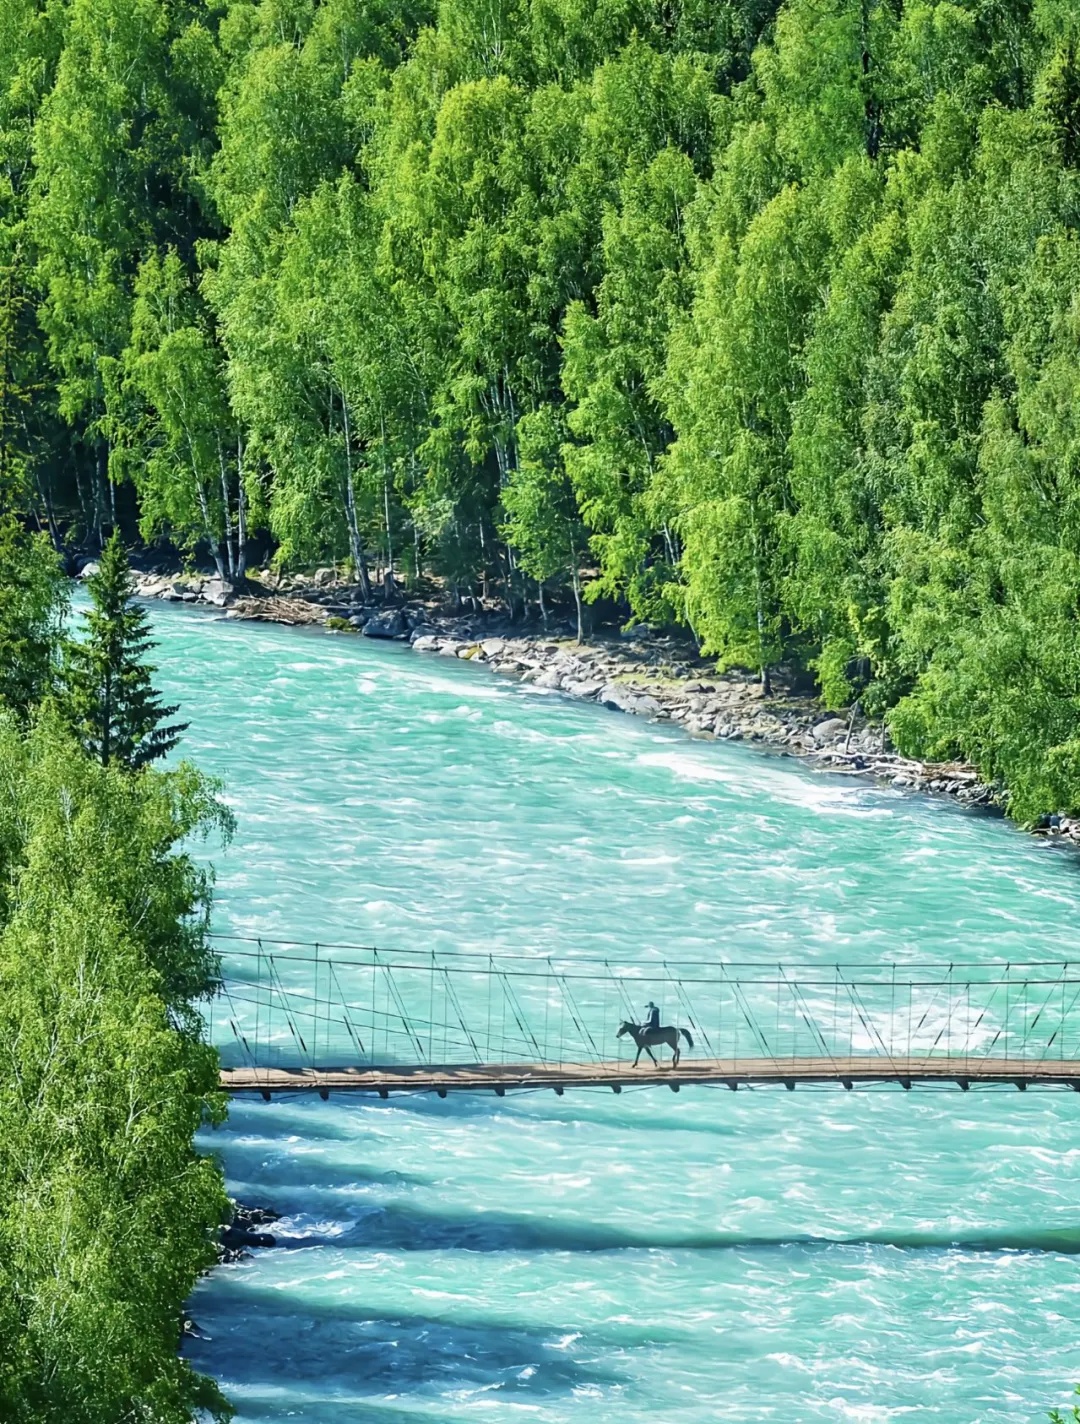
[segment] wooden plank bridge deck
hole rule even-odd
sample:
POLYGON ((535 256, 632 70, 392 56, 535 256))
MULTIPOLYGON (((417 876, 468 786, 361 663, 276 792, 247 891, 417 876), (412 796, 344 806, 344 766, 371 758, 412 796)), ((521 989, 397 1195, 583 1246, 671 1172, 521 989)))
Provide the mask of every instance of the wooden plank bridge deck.
POLYGON ((632 1066, 618 1061, 558 1065, 549 1063, 441 1064, 306 1068, 236 1067, 221 1070, 221 1087, 230 1094, 259 1093, 265 1098, 284 1093, 362 1093, 386 1098, 392 1093, 492 1092, 498 1096, 521 1090, 551 1090, 560 1095, 568 1088, 607 1088, 618 1094, 624 1087, 665 1086, 676 1092, 684 1086, 711 1085, 733 1089, 772 1085, 794 1090, 798 1085, 831 1085, 850 1089, 858 1086, 889 1084, 908 1089, 918 1086, 1011 1086, 1022 1091, 1031 1086, 1058 1086, 1080 1091, 1080 1059, 998 1058, 944 1054, 901 1057, 868 1054, 844 1057, 808 1056, 791 1058, 685 1059, 676 1067, 632 1066))

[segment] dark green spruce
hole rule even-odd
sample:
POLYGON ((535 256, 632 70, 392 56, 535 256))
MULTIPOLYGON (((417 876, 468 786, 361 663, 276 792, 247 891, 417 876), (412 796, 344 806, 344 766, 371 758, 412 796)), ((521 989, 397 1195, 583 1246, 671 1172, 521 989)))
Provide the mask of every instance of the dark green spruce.
POLYGON ((173 750, 187 725, 167 722, 179 708, 163 705, 152 684, 153 666, 144 660, 152 645, 146 612, 134 601, 134 584, 126 552, 119 535, 114 533, 105 545, 97 571, 86 580, 93 606, 84 616, 83 637, 69 641, 65 649, 61 699, 65 712, 86 750, 103 765, 117 764, 136 771, 173 750))

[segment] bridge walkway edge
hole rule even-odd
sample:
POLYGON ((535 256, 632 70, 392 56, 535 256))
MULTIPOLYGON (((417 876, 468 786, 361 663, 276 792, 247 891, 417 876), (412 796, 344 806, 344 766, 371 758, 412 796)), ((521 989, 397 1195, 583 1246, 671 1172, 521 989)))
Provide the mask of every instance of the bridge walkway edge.
POLYGON ((493 1091, 499 1097, 510 1091, 552 1090, 559 1094, 570 1088, 602 1087, 619 1093, 623 1087, 665 1086, 674 1091, 694 1085, 716 1085, 731 1088, 780 1085, 793 1090, 799 1085, 832 1085, 850 1089, 857 1085, 889 1084, 910 1087, 1004 1085, 1024 1090, 1030 1086, 1060 1086, 1080 1092, 1080 1059, 998 1058, 945 1054, 915 1057, 876 1055, 837 1057, 698 1059, 673 1067, 631 1066, 624 1062, 555 1065, 547 1063, 386 1065, 366 1067, 238 1067, 221 1069, 220 1086, 229 1095, 256 1093, 266 1096, 298 1092, 378 1094, 432 1092, 444 1098, 449 1092, 493 1091))

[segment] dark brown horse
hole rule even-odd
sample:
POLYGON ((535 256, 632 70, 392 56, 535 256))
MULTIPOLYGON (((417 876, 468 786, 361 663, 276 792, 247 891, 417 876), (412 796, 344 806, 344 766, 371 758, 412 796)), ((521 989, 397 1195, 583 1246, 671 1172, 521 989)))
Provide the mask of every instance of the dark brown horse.
POLYGON ((673 1050, 672 1068, 677 1067, 681 1057, 678 1040, 680 1032, 690 1048, 694 1047, 690 1033, 685 1028, 679 1029, 669 1025, 652 1030, 644 1029, 631 1021, 623 1021, 615 1036, 620 1037, 628 1034, 632 1037, 637 1047, 637 1054, 632 1066, 636 1067, 643 1051, 647 1053, 655 1065, 660 1066, 650 1049, 654 1046, 668 1046, 673 1050))

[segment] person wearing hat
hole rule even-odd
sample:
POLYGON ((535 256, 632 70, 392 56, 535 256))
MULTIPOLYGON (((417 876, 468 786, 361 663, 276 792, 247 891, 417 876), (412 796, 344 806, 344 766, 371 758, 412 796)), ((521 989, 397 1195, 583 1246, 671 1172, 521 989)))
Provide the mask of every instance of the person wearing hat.
POLYGON ((646 1006, 647 1018, 643 1026, 644 1031, 649 1032, 660 1030, 660 1020, 659 1009, 651 1000, 646 1006))

